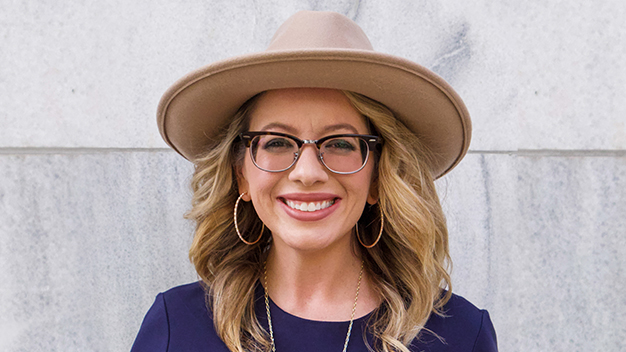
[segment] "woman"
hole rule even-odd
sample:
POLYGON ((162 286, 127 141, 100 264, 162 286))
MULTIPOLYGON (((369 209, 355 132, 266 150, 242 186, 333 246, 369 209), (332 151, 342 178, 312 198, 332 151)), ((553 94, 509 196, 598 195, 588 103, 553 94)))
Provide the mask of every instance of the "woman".
POLYGON ((424 68, 406 60, 373 51, 367 37, 355 23, 340 14, 325 12, 297 12, 278 29, 267 51, 214 63, 181 79, 162 97, 158 114, 160 130, 168 145, 195 164, 193 208, 188 215, 197 225, 190 256, 202 281, 159 294, 143 323, 132 351, 355 351, 496 351, 496 338, 489 316, 449 290, 447 230, 433 181, 453 168, 468 151, 471 121, 461 100, 443 80, 424 68))

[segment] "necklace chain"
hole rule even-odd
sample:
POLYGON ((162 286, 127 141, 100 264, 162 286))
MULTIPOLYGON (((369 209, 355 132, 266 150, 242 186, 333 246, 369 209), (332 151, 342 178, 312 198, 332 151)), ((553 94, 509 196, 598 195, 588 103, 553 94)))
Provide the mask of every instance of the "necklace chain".
MULTIPOLYGON (((272 351, 276 352, 273 330, 270 310, 267 274, 267 260, 264 263, 264 282, 265 284, 264 291, 266 311, 268 322, 270 336, 272 347, 272 351)), ((356 310, 360 288, 361 281, 363 272, 363 261, 361 264, 358 281, 356 293, 352 310, 348 329, 343 349, 343 352, 347 351, 349 341, 353 324, 354 317, 356 310)))

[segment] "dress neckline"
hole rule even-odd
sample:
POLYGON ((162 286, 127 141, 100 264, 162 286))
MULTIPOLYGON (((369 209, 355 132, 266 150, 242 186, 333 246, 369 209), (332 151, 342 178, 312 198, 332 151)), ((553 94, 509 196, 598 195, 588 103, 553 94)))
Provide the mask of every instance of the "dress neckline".
MULTIPOLYGON (((349 324, 350 320, 349 319, 340 321, 329 321, 309 319, 292 314, 286 311, 279 306, 269 297, 270 308, 272 311, 272 317, 274 321, 275 312, 284 319, 288 319, 294 321, 299 321, 310 324, 330 324, 345 325, 349 324)), ((263 302, 264 300, 264 289, 261 283, 258 282, 256 290, 256 300, 255 304, 264 306, 263 302)), ((363 322, 368 320, 379 307, 378 307, 361 317, 353 319, 354 324, 363 322)))

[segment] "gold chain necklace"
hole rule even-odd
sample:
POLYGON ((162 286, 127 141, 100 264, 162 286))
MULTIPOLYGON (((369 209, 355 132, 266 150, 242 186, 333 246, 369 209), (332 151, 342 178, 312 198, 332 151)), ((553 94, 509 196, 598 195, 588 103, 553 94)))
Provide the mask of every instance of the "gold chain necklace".
MULTIPOLYGON (((265 285, 264 289, 266 310, 271 341, 272 347, 272 351, 276 352, 273 330, 271 318, 270 308, 269 301, 268 284, 267 277, 267 260, 264 263, 264 281, 265 285)), ((350 337, 353 324, 354 315, 356 310, 359 293, 363 270, 363 262, 361 262, 359 277, 357 287, 355 298, 348 329, 343 349, 343 352, 346 352, 350 337)))

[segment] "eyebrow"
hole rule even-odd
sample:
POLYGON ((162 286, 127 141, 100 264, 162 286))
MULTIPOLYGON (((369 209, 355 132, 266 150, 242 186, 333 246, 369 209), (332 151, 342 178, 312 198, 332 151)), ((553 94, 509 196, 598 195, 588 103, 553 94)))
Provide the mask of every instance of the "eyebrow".
MULTIPOLYGON (((343 123, 345 124, 337 124, 326 126, 322 131, 323 134, 339 130, 346 129, 351 131, 355 134, 360 134, 355 127, 349 124, 343 123)), ((261 128, 262 131, 273 129, 279 129, 283 130, 292 134, 297 134, 297 130, 291 126, 285 124, 279 123, 271 123, 266 125, 261 128)))
POLYGON ((349 124, 337 124, 333 125, 330 125, 325 127, 323 130, 324 133, 332 132, 337 130, 346 129, 351 131, 355 134, 359 134, 359 133, 355 127, 349 124))
POLYGON ((271 123, 267 125, 266 125, 261 128, 261 131, 266 131, 272 129, 279 129, 283 130, 292 134, 296 134, 297 133, 296 129, 288 125, 280 123, 271 123))

